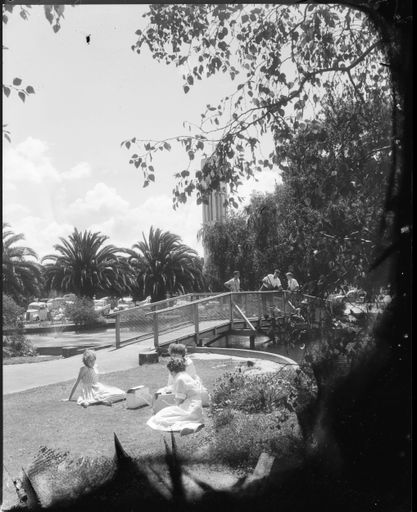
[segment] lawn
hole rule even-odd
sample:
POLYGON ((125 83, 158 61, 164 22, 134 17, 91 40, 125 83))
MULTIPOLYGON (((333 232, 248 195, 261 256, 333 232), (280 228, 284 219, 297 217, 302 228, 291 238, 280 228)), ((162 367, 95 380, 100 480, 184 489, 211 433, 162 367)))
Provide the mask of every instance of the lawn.
MULTIPOLYGON (((3 491, 6 501, 16 498, 8 474, 14 477, 18 475, 22 467, 27 467, 33 460, 41 446, 63 451, 69 451, 76 456, 114 456, 113 433, 116 433, 126 451, 134 457, 158 456, 163 455, 165 451, 163 439, 167 436, 148 427, 145 423, 153 413, 150 407, 133 410, 126 409, 125 402, 115 403, 113 407, 99 406, 91 406, 85 409, 72 402, 59 401, 68 396, 74 381, 56 384, 9 395, 3 396, 3 461, 5 466, 3 491)), ((165 384, 168 376, 166 362, 163 358, 158 364, 144 365, 130 370, 105 374, 101 378, 103 383, 117 386, 124 389, 143 384, 147 385, 152 393, 165 384)), ((223 372, 236 368, 236 360, 227 359, 194 360, 197 372, 210 392, 215 381, 223 372)), ((204 429, 198 433, 183 437, 177 436, 179 452, 194 459, 204 458, 204 429)), ((210 420, 205 409, 205 418, 207 425, 210 420)))

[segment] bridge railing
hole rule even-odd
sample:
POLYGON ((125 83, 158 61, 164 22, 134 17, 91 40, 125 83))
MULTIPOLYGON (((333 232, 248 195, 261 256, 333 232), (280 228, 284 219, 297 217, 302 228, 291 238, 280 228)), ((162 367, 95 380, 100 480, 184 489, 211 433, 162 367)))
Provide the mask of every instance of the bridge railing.
POLYGON ((153 332, 153 324, 152 319, 147 314, 151 312, 182 305, 216 294, 204 292, 205 293, 191 293, 184 295, 170 298, 160 301, 152 303, 144 304, 135 307, 120 311, 115 313, 115 321, 116 349, 124 343, 151 336, 153 332))
POLYGON ((242 319, 246 322, 252 320, 273 315, 277 317, 288 317, 295 314, 302 317, 311 326, 315 325, 320 326, 330 314, 329 306, 325 300, 307 295, 285 291, 278 292, 274 291, 269 292, 249 291, 247 292, 229 292, 221 294, 211 294, 210 296, 195 300, 184 301, 175 305, 144 312, 144 316, 152 322, 155 348, 158 348, 161 334, 177 330, 179 335, 181 330, 194 333, 195 341, 198 345, 200 331, 215 325, 229 322, 232 329, 235 322, 242 319))

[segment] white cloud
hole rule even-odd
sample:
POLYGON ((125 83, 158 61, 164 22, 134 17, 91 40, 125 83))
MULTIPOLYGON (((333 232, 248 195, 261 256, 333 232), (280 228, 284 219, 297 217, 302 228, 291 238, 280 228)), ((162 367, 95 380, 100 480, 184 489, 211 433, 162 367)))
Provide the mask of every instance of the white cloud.
POLYGON ((276 184, 282 183, 282 179, 277 168, 271 169, 266 169, 256 174, 256 176, 244 182, 239 189, 238 194, 245 198, 244 204, 246 204, 249 202, 251 194, 255 192, 263 192, 261 193, 269 192, 273 192, 276 184))
POLYGON ((91 166, 86 162, 80 162, 80 163, 76 165, 69 170, 62 173, 62 177, 65 179, 69 180, 73 180, 85 178, 90 176, 91 174, 91 166))
POLYGON ((68 218, 75 220, 75 224, 80 221, 89 222, 99 221, 104 216, 111 216, 116 214, 125 212, 129 208, 129 203, 119 195, 115 188, 109 186, 103 183, 97 183, 92 189, 88 190, 83 198, 79 198, 68 206, 67 211, 68 218))
POLYGON ((201 226, 202 220, 201 207, 197 206, 191 202, 181 206, 178 210, 174 211, 171 206, 172 200, 169 195, 152 196, 138 207, 128 207, 124 210, 115 211, 104 219, 90 225, 89 229, 101 232, 109 236, 110 242, 117 246, 129 248, 142 239, 142 232, 147 237, 151 226, 180 235, 184 243, 202 253, 201 245, 197 241, 196 235, 201 226))
POLYGON ((10 222, 12 230, 16 233, 23 233, 25 237, 24 241, 24 245, 30 247, 36 251, 40 259, 47 254, 54 253, 53 246, 59 242, 59 238, 62 237, 66 238, 73 230, 73 226, 66 223, 62 224, 52 220, 33 216, 28 216, 16 221, 10 222))
POLYGON ((4 201, 3 208, 3 216, 6 218, 14 218, 24 216, 29 214, 30 210, 26 207, 18 203, 13 203, 9 204, 5 202, 4 201))
POLYGON ((38 184, 48 180, 57 182, 61 180, 58 172, 52 164, 50 157, 47 155, 48 147, 46 143, 38 139, 28 137, 27 139, 16 146, 7 150, 4 154, 4 163, 3 161, 5 183, 15 182, 36 183, 38 184))

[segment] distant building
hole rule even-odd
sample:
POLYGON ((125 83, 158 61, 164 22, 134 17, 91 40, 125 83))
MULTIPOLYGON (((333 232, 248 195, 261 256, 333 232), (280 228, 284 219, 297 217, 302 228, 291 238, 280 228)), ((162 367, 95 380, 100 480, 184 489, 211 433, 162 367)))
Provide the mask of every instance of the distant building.
MULTIPOLYGON (((224 184, 221 191, 212 191, 208 198, 208 204, 202 204, 203 211, 203 228, 217 223, 223 223, 226 218, 226 207, 224 204, 228 196, 227 185, 224 184)), ((207 265, 209 254, 203 242, 204 256, 204 263, 207 265)), ((203 159, 200 166, 203 168, 207 160, 203 159)))

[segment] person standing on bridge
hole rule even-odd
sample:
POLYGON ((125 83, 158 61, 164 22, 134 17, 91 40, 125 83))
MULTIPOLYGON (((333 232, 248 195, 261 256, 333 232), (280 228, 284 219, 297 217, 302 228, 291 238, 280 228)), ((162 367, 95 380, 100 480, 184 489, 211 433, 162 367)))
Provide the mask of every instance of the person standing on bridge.
POLYGON ((224 283, 224 286, 230 290, 232 292, 240 292, 240 275, 239 271, 234 271, 233 274, 233 278, 232 278, 224 283))
POLYGON ((292 272, 288 272, 286 273, 287 281, 287 290, 291 292, 293 292, 300 291, 300 287, 292 272))
MULTIPOLYGON (((259 291, 282 291, 282 286, 281 281, 279 277, 279 269, 275 269, 273 274, 269 274, 262 279, 262 284, 259 291)), ((268 307, 273 307, 273 298, 272 294, 262 294, 261 298, 262 300, 262 304, 264 316, 267 317, 268 315, 268 307)))
POLYGON ((275 269, 273 274, 269 274, 262 279, 262 284, 260 290, 261 291, 271 291, 273 290, 278 291, 282 291, 282 286, 281 281, 279 277, 279 270, 275 269))

